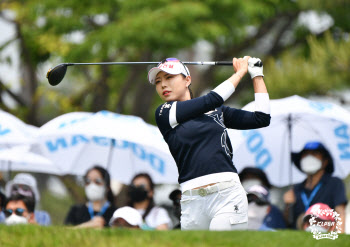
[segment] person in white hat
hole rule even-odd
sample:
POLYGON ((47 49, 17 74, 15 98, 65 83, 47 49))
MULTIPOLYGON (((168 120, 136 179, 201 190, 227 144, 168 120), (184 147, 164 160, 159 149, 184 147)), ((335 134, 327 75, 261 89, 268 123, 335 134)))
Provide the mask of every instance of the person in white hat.
POLYGON ((247 192, 248 202, 248 229, 253 230, 259 230, 266 231, 276 229, 283 229, 287 227, 284 220, 283 215, 279 208, 274 205, 270 203, 270 193, 268 188, 264 186, 260 185, 254 185, 249 188, 247 192))
MULTIPOLYGON (((7 198, 8 197, 19 194, 26 197, 29 197, 36 201, 36 203, 40 202, 40 195, 35 177, 28 173, 18 173, 13 179, 6 183, 5 190, 7 198)), ((35 210, 35 218, 36 222, 40 225, 46 226, 51 225, 51 218, 48 212, 43 210, 35 210)))
POLYGON ((8 197, 12 194, 15 193, 19 193, 25 196, 32 196, 38 203, 40 200, 40 196, 38 188, 36 179, 31 174, 25 173, 18 173, 13 179, 6 183, 5 190, 8 197))
POLYGON ((263 67, 257 65, 262 63, 260 59, 247 57, 241 58, 233 58, 233 68, 235 73, 209 93, 194 99, 190 87, 192 80, 188 68, 179 60, 175 58, 168 58, 149 71, 148 76, 149 82, 154 85, 159 96, 165 103, 159 106, 155 113, 157 125, 169 147, 171 153, 177 165, 179 174, 178 180, 180 184, 182 193, 181 206, 181 230, 235 230, 246 229, 248 218, 247 214, 248 206, 247 197, 238 177, 237 170, 232 161, 232 147, 227 132, 227 128, 238 129, 251 129, 269 126, 270 120, 269 97, 263 78, 263 67), (235 90, 242 78, 248 71, 252 79, 255 93, 256 112, 250 112, 232 108, 222 105, 235 90))
POLYGON ((141 214, 135 209, 131 207, 127 206, 119 208, 115 211, 110 221, 110 226, 112 227, 127 228, 136 229, 140 229, 141 226, 143 222, 141 214))

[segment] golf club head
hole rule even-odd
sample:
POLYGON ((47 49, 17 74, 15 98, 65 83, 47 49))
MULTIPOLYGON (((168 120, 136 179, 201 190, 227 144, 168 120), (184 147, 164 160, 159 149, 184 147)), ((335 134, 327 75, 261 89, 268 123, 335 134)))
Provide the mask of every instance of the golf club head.
POLYGON ((63 79, 66 73, 68 64, 60 64, 48 70, 46 77, 47 78, 50 85, 55 86, 59 84, 63 79))

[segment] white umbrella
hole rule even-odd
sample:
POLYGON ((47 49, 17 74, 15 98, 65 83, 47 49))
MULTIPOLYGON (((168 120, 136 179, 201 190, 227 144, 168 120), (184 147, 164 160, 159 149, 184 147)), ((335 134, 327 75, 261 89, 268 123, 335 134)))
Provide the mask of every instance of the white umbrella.
MULTIPOLYGON (((291 165, 290 152, 300 152, 307 141, 319 141, 323 143, 330 152, 334 160, 335 170, 333 174, 341 178, 346 177, 350 172, 350 136, 349 132, 350 126, 350 112, 335 104, 324 102, 319 102, 313 101, 297 96, 292 96, 283 99, 271 100, 271 123, 269 127, 253 130, 229 130, 229 135, 234 145, 235 143, 233 161, 239 171, 248 166, 254 166, 264 170, 273 185, 280 187, 299 182, 305 179, 305 175, 296 168, 294 164, 291 165)), ((242 109, 254 111, 254 103, 250 103, 242 109)))
POLYGON ((39 131, 38 139, 42 153, 48 158, 58 165, 64 174, 83 175, 89 167, 95 164, 99 164, 108 169, 114 179, 126 184, 130 183, 131 179, 136 173, 143 172, 149 173, 152 177, 155 183, 177 183, 177 179, 178 175, 176 166, 167 145, 157 127, 148 124, 138 117, 118 114, 107 111, 101 111, 96 113, 78 112, 65 114, 54 119, 41 127, 39 131))
POLYGON ((35 139, 35 135, 38 129, 37 127, 29 125, 23 122, 23 121, 7 112, 0 110, 0 147, 4 148, 5 147, 11 147, 15 145, 28 144, 33 143, 35 139))
POLYGON ((59 169, 53 164, 53 162, 46 158, 30 151, 30 146, 16 146, 16 147, 5 149, 0 149, 0 170, 5 171, 20 171, 33 172, 53 174, 59 175, 60 173, 59 169))

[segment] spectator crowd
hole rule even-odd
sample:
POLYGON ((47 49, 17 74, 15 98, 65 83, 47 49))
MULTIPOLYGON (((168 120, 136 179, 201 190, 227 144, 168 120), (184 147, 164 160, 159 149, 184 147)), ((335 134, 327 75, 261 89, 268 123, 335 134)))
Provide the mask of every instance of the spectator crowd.
MULTIPOLYGON (((239 174, 241 182, 247 193, 248 207, 248 230, 273 231, 280 229, 294 229, 312 231, 312 227, 323 233, 334 231, 336 226, 336 220, 332 214, 321 213, 337 211, 343 223, 339 227, 341 232, 345 232, 345 209, 347 202, 345 187, 341 179, 332 176, 334 169, 333 158, 321 142, 308 142, 299 153, 293 153, 292 158, 296 167, 307 176, 303 182, 294 185, 284 193, 282 207, 274 204, 271 199, 271 191, 272 187, 264 171, 255 167, 246 167, 239 174)), ((181 228, 181 190, 176 189, 166 196, 171 202, 171 207, 165 208, 156 204, 154 199, 155 191, 155 186, 149 174, 145 173, 136 174, 132 179, 126 190, 127 199, 124 205, 118 207, 111 188, 111 179, 108 171, 99 165, 96 165, 87 170, 83 178, 86 201, 81 204, 72 205, 63 221, 66 226, 77 228, 101 228, 112 227, 145 230, 168 230, 181 228)), ((18 173, 13 179, 7 182, 4 190, 0 191, 0 224, 12 225, 17 224, 33 224, 45 226, 51 225, 51 218, 49 213, 36 207, 40 200, 40 194, 36 179, 33 175, 26 173, 18 173)))

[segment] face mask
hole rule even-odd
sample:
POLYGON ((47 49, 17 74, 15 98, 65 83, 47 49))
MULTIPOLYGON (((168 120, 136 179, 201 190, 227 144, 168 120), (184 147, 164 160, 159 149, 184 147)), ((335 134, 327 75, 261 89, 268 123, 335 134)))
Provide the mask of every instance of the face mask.
POLYGON ((315 225, 311 226, 308 226, 305 230, 305 231, 310 232, 315 231, 323 233, 327 233, 328 231, 327 229, 321 226, 315 225))
POLYGON ((313 175, 314 174, 321 169, 322 165, 322 161, 312 155, 307 155, 306 157, 302 158, 301 163, 300 161, 301 170, 305 173, 309 175, 313 175))
POLYGON ((243 187, 247 192, 251 186, 252 187, 254 185, 262 185, 262 182, 258 179, 247 179, 243 181, 242 184, 243 187))
POLYGON ((97 185, 94 183, 90 183, 89 185, 85 186, 85 192, 87 197, 89 201, 100 201, 104 199, 105 198, 105 194, 106 190, 104 186, 102 185, 97 185))
POLYGON ((260 206, 255 203, 256 202, 250 202, 248 206, 248 229, 255 230, 259 229, 261 227, 268 210, 269 206, 269 205, 260 206))
POLYGON ((148 196, 148 191, 143 188, 145 187, 139 186, 140 187, 130 186, 129 191, 129 195, 132 202, 140 202, 146 200, 148 196))
POLYGON ((8 225, 27 224, 28 224, 28 219, 26 217, 15 215, 17 214, 12 214, 12 215, 6 218, 5 220, 5 224, 8 225))

